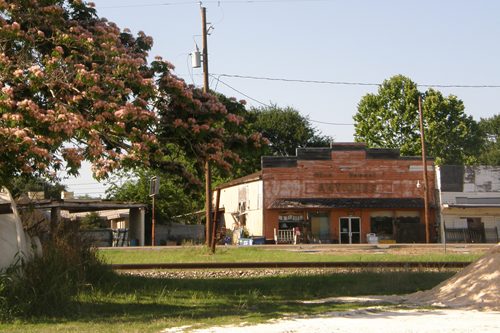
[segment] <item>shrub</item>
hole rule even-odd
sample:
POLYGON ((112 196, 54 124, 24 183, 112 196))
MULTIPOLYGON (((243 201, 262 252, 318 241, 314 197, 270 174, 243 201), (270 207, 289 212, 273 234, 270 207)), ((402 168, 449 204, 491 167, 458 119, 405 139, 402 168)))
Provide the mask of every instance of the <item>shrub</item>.
POLYGON ((81 238, 78 233, 62 225, 43 247, 43 256, 34 258, 29 261, 19 260, 17 264, 12 266, 0 275, 0 318, 7 320, 16 317, 51 316, 66 315, 77 310, 77 304, 74 299, 78 292, 85 286, 98 284, 112 271, 104 265, 88 242, 81 238))
POLYGON ((90 230, 94 229, 107 228, 108 226, 105 220, 104 220, 100 217, 98 213, 94 212, 90 212, 92 213, 89 213, 80 220, 80 228, 83 230, 90 230))

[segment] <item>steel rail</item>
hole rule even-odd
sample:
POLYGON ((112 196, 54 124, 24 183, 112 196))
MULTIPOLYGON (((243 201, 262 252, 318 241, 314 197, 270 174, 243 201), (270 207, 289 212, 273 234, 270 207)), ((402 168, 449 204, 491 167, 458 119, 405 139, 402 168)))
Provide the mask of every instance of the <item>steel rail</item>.
POLYGON ((194 269, 204 270, 215 269, 241 269, 264 268, 464 268, 472 262, 226 262, 224 263, 154 263, 144 264, 114 264, 108 265, 115 270, 143 270, 160 269, 171 270, 194 269))

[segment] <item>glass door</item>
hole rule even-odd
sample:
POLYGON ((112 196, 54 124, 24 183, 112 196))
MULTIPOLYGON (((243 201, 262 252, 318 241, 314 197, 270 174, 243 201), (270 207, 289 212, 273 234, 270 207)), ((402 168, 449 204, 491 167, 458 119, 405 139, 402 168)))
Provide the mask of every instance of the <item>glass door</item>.
POLYGON ((358 217, 342 217, 339 221, 339 244, 359 244, 361 241, 361 230, 360 225, 361 227, 360 218, 358 217))
POLYGON ((358 217, 352 217, 350 218, 351 234, 351 244, 357 244, 361 243, 361 237, 360 222, 360 218, 358 217))
POLYGON ((349 232, 350 226, 350 219, 348 218, 340 218, 340 226, 339 233, 340 231, 339 243, 342 244, 349 244, 351 243, 350 238, 350 230, 349 232))

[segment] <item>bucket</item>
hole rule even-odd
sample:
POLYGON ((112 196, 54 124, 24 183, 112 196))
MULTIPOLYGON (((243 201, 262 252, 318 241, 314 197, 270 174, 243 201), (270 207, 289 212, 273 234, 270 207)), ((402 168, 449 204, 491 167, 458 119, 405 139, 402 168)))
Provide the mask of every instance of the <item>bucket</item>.
POLYGON ((370 244, 377 244, 378 242, 378 238, 376 234, 374 233, 368 233, 367 236, 367 243, 370 244))

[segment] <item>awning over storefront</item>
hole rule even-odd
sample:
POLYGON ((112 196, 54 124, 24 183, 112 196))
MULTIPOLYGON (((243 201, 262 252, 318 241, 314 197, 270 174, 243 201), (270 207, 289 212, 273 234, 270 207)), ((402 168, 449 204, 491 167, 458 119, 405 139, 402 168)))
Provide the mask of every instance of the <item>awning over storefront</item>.
POLYGON ((458 216, 465 215, 472 216, 476 215, 481 216, 500 216, 500 204, 485 204, 481 203, 477 204, 460 204, 446 203, 441 206, 443 214, 456 215, 460 215, 458 216))
POLYGON ((344 208, 352 209, 357 208, 376 208, 391 209, 414 208, 424 208, 424 200, 420 198, 289 198, 285 199, 278 199, 272 202, 268 209, 321 209, 344 208))
POLYGON ((500 208, 500 204, 449 204, 447 203, 442 205, 444 209, 445 208, 500 208))

